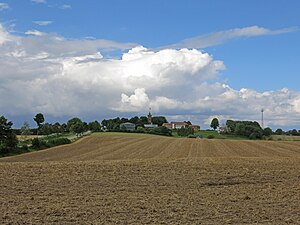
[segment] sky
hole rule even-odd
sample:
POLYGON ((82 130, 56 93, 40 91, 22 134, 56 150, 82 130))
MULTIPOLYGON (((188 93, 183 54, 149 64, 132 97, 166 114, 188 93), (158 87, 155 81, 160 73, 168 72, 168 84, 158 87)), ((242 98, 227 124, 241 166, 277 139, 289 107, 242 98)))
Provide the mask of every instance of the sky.
POLYGON ((15 127, 19 127, 27 120, 34 126, 33 116, 37 113, 42 112, 48 122, 65 121, 76 116, 88 121, 96 120, 100 121, 105 118, 138 116, 147 115, 150 107, 153 115, 164 115, 170 121, 181 121, 188 120, 207 129, 212 118, 217 117, 223 124, 228 119, 261 121, 260 110, 264 108, 265 125, 275 129, 300 129, 300 88, 299 84, 300 58, 300 0, 211 0, 165 1, 112 0, 108 1, 94 0, 0 0, 0 114, 13 121, 15 127))

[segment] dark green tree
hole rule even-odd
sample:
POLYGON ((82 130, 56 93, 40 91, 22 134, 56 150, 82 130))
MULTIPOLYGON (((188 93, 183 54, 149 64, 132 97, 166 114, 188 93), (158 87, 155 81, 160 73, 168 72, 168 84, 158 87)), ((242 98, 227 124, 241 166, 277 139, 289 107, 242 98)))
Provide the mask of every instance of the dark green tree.
POLYGON ((34 119, 34 121, 37 123, 38 129, 44 121, 45 121, 44 116, 42 113, 38 113, 38 115, 37 113, 34 119))
POLYGON ((48 123, 44 123, 46 124, 41 125, 39 129, 39 133, 43 135, 49 135, 54 132, 52 130, 52 127, 53 129, 52 124, 48 123))
POLYGON ((139 118, 140 124, 137 125, 141 126, 145 126, 143 125, 148 123, 148 118, 146 116, 142 116, 139 118))
POLYGON ((238 135, 245 136, 245 132, 246 128, 244 124, 241 123, 237 123, 234 130, 234 133, 238 135))
POLYGON ((213 118, 211 122, 211 123, 210 127, 214 129, 214 130, 218 129, 216 128, 219 127, 219 120, 217 118, 213 118))
POLYGON ((5 154, 10 153, 16 150, 17 145, 18 141, 14 132, 13 131, 12 127, 13 123, 11 121, 7 121, 7 119, 3 116, 1 116, 0 119, 0 154, 5 154))
POLYGON ((92 131, 93 132, 98 132, 102 131, 101 128, 101 124, 97 121, 93 121, 92 123, 91 121, 88 125, 88 129, 92 131))
POLYGON ((85 127, 84 123, 80 121, 79 123, 79 121, 71 125, 70 130, 71 131, 73 132, 78 136, 84 132, 85 131, 85 127))
POLYGON ((162 126, 163 123, 167 123, 168 122, 166 118, 163 116, 156 116, 152 117, 152 122, 153 124, 157 124, 158 126, 162 126))
POLYGON ((298 131, 296 129, 292 129, 294 130, 291 130, 291 135, 294 136, 298 136, 298 131))
POLYGON ((39 130, 43 122, 45 121, 44 116, 42 113, 37 113, 39 114, 35 114, 37 115, 33 118, 35 122, 36 122, 38 127, 37 128, 37 136, 39 134, 39 130))
POLYGON ((193 128, 189 126, 190 127, 182 127, 179 129, 177 129, 177 132, 178 136, 184 136, 193 135, 194 133, 194 132, 193 128))
POLYGON ((272 135, 273 133, 272 129, 268 127, 263 130, 263 135, 268 137, 272 135))
POLYGON ((73 118, 67 121, 67 130, 70 131, 71 131, 72 124, 73 125, 77 123, 82 123, 81 119, 80 119, 76 117, 73 118))
POLYGON ((278 128, 275 132, 276 135, 283 135, 284 133, 284 131, 280 128, 278 128))

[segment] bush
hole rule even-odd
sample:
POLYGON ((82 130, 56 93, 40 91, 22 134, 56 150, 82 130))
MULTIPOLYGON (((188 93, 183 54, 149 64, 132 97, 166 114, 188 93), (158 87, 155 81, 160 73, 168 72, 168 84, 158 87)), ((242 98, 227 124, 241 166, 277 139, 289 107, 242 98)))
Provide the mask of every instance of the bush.
POLYGON ((250 134, 250 137, 249 135, 250 140, 256 140, 257 138, 257 136, 255 132, 254 132, 250 134))
POLYGON ((24 144, 20 147, 22 151, 27 152, 29 151, 29 149, 27 145, 25 144, 24 144))
POLYGON ((214 135, 211 134, 206 137, 209 139, 214 139, 215 138, 214 135))
POLYGON ((172 131, 169 129, 163 126, 159 127, 156 127, 152 129, 150 129, 148 133, 151 134, 161 135, 168 136, 172 136, 172 131))
POLYGON ((193 135, 194 133, 194 131, 192 127, 186 127, 188 128, 182 127, 181 128, 177 130, 178 137, 179 136, 186 136, 193 135))
POLYGON ((190 135, 192 134, 188 135, 188 138, 196 138, 196 136, 194 135, 190 135))
POLYGON ((38 138, 34 138, 33 140, 32 138, 32 148, 35 149, 43 149, 48 147, 46 141, 42 140, 38 138))
POLYGON ((136 133, 145 133, 146 129, 145 131, 145 128, 144 128, 140 126, 138 128, 137 126, 136 133))

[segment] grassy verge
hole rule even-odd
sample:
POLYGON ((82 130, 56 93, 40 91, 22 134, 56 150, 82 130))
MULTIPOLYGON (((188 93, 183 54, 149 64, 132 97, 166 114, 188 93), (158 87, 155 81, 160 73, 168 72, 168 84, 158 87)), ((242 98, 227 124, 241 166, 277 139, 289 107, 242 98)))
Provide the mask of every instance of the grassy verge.
MULTIPOLYGON (((225 135, 221 134, 216 131, 212 130, 201 130, 194 133, 195 136, 202 136, 204 138, 208 138, 209 135, 213 135, 215 139, 220 139, 237 140, 249 140, 249 138, 235 135, 225 135)), ((177 132, 175 131, 172 132, 173 137, 180 138, 187 138, 185 137, 178 136, 177 132)))
POLYGON ((278 141, 300 141, 300 136, 296 136, 282 135, 272 135, 271 138, 271 140, 278 141))
POLYGON ((4 154, 0 154, 0 157, 4 157, 17 155, 25 153, 37 151, 57 146, 62 145, 68 144, 75 141, 88 134, 84 134, 83 136, 77 137, 75 134, 71 133, 63 133, 61 134, 55 134, 40 136, 39 135, 38 140, 36 135, 29 136, 25 139, 21 140, 19 140, 17 147, 13 152, 11 152, 4 154), (33 143, 34 141, 38 141, 39 145, 35 147, 33 147, 33 143))

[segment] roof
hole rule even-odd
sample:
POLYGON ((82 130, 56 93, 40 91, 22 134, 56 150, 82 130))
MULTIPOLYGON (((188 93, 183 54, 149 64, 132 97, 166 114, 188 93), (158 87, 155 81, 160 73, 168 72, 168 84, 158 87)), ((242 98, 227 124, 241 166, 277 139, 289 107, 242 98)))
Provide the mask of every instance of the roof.
POLYGON ((131 125, 131 126, 136 124, 128 122, 126 122, 124 123, 120 124, 123 125, 131 125))
POLYGON ((171 122, 171 124, 180 125, 189 125, 185 122, 171 122))

